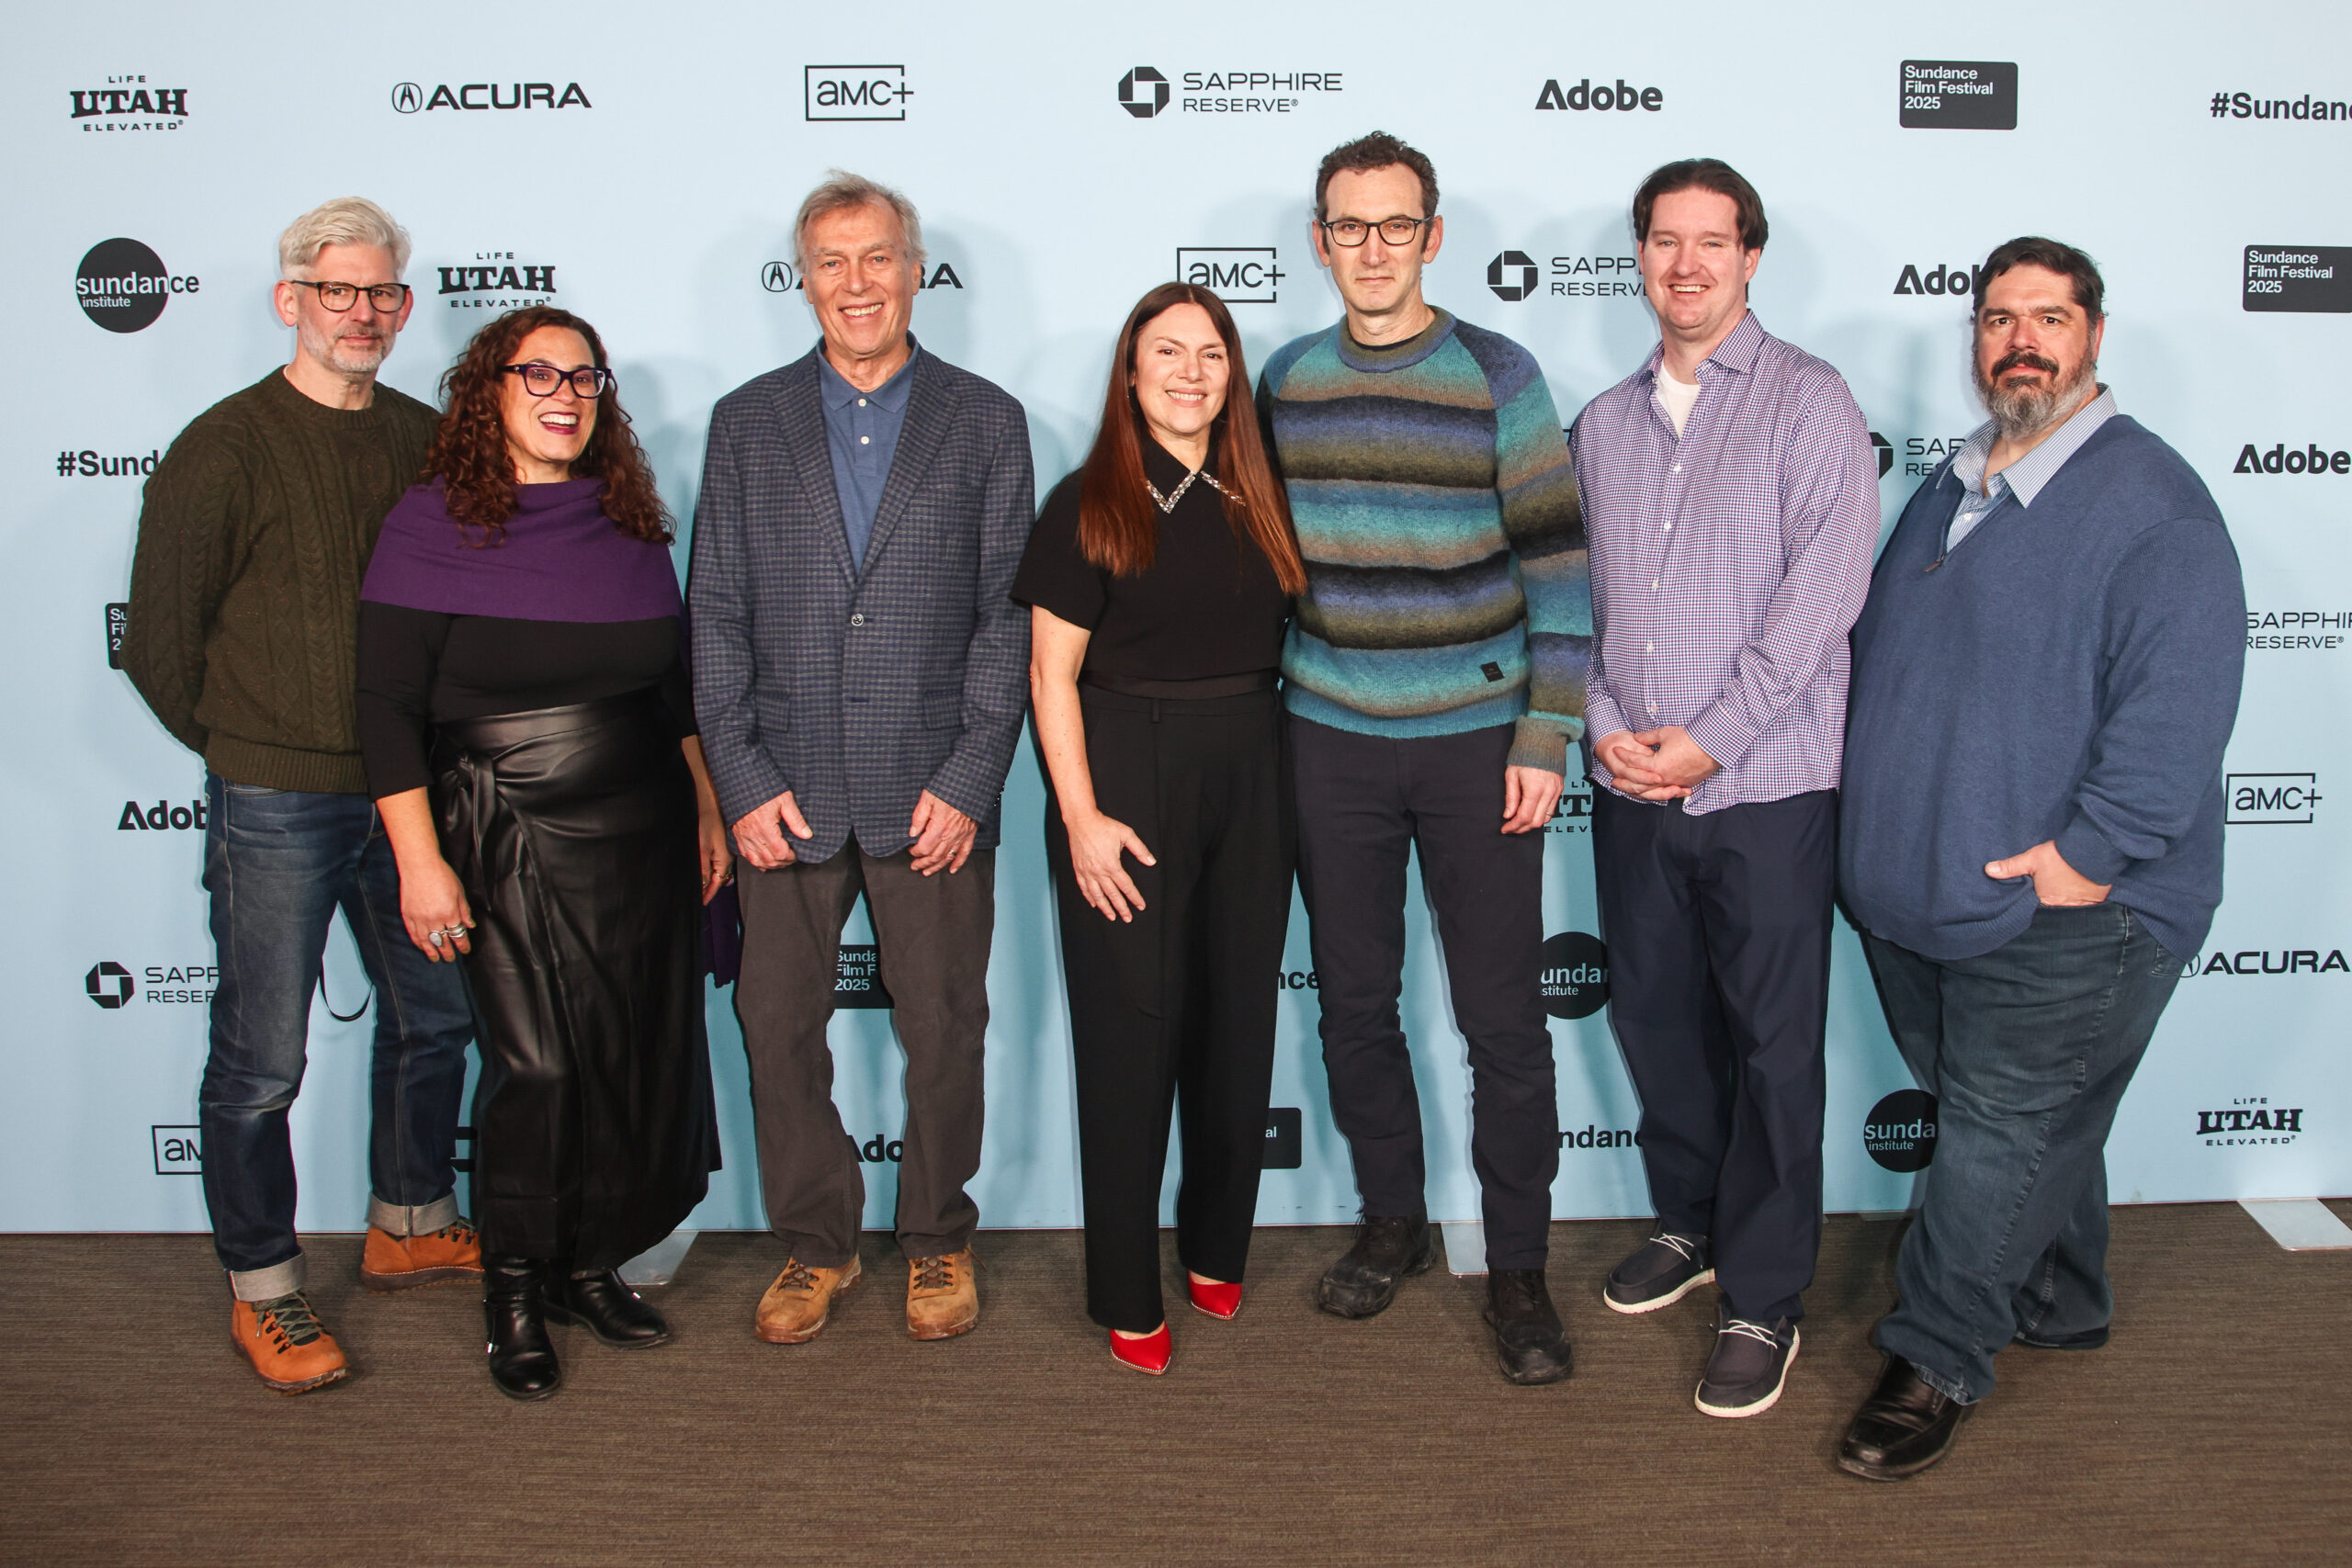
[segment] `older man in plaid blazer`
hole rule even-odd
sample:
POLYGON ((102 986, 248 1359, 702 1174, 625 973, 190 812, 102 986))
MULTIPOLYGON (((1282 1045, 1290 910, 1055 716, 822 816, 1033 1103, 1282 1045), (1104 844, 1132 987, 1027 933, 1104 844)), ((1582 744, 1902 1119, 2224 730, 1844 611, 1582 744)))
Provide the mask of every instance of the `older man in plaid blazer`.
POLYGON ((750 1060, 763 1202, 788 1260, 759 1304, 755 1330, 764 1341, 799 1344, 820 1333, 840 1292, 856 1280, 864 1188, 857 1149, 831 1101, 828 1030, 843 922, 863 892, 909 1066, 896 1232, 910 1266, 906 1322, 916 1338, 948 1338, 978 1323, 970 1241, 978 1211, 963 1188, 978 1168, 982 1136, 982 1056, 1001 793, 1025 708, 1028 620, 1007 594, 1034 516, 1035 492, 1023 412, 1008 393, 924 352, 906 329, 924 262, 918 214, 903 195, 838 172, 806 198, 795 225, 797 257, 824 341, 807 356, 740 387, 715 408, 695 525, 690 588, 695 698, 713 780, 741 852, 745 957, 736 999, 750 1060))

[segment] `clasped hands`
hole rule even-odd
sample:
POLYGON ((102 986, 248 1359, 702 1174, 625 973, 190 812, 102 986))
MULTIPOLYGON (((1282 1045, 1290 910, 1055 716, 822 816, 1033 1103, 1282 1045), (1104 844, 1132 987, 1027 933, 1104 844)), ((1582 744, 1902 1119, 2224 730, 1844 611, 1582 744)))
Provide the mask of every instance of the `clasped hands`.
POLYGON ((1609 771, 1621 792, 1639 800, 1665 802, 1688 796, 1721 766, 1692 739, 1681 726, 1668 726, 1640 732, 1618 730, 1599 739, 1594 746, 1595 756, 1609 771))
MULTIPOLYGON (((961 869, 970 854, 977 834, 977 821, 925 790, 921 795, 910 823, 913 868, 926 877, 943 870, 952 874, 961 869)), ((798 858, 791 840, 806 840, 814 835, 789 789, 739 818, 733 826, 734 839, 743 860, 757 869, 773 870, 795 863, 798 858)))

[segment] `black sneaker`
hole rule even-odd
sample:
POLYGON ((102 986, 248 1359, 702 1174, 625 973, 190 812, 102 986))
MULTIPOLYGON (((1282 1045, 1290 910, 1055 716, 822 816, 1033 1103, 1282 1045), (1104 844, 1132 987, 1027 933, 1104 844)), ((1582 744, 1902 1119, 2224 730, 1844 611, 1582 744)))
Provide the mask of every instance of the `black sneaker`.
POLYGON ((1530 1385, 1554 1383, 1569 1376, 1572 1354, 1558 1314, 1551 1300, 1544 1269, 1494 1271, 1489 1274, 1484 1318, 1494 1333, 1498 1360, 1504 1376, 1514 1384, 1530 1385))
POLYGON ((1695 1394, 1695 1405, 1702 1413, 1714 1416, 1735 1418, 1758 1415, 1772 1407, 1781 1393, 1789 1367, 1797 1355, 1801 1340, 1796 1324, 1785 1317, 1768 1324, 1730 1317, 1726 1309, 1719 1309, 1719 1328, 1714 1348, 1695 1394))
POLYGON ((1715 1280, 1707 1242, 1702 1238, 1660 1231, 1612 1269, 1604 1287, 1603 1303, 1618 1313, 1635 1314, 1658 1310, 1678 1301, 1692 1290, 1715 1280))
POLYGON ((1400 1279, 1426 1272, 1435 1262, 1435 1252, 1426 1214, 1392 1217, 1366 1217, 1351 1247, 1325 1272, 1318 1288, 1317 1303, 1323 1310, 1349 1319, 1373 1316, 1392 1304, 1400 1279))

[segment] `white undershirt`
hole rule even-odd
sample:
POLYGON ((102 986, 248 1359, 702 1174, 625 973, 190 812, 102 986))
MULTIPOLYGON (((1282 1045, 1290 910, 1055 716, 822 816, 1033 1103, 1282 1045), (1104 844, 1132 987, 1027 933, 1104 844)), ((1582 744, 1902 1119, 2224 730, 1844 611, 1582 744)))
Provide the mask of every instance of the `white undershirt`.
POLYGON ((1688 420, 1701 389, 1698 382, 1685 383, 1676 379, 1660 366, 1656 378, 1656 393, 1659 402, 1670 420, 1679 438, 1684 434, 1688 420))

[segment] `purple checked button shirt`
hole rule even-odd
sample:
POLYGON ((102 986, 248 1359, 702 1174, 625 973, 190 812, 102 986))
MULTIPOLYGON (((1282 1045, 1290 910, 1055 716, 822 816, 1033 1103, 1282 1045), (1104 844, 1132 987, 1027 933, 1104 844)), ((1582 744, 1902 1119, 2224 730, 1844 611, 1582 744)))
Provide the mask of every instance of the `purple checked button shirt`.
MULTIPOLYGON (((1637 372, 1591 400, 1576 422, 1573 447, 1590 543, 1595 641, 1587 694, 1587 736, 1679 725, 1720 766, 1683 804, 1693 814, 1838 786, 1849 672, 1848 636, 1866 595, 1881 519, 1876 468, 1864 420, 1842 378, 1831 366, 1767 333, 1751 310, 1697 370, 1701 389, 1680 437, 1655 395, 1660 349, 1637 372)), ((1611 773, 1595 758, 1592 777, 1613 789, 1611 773)))

